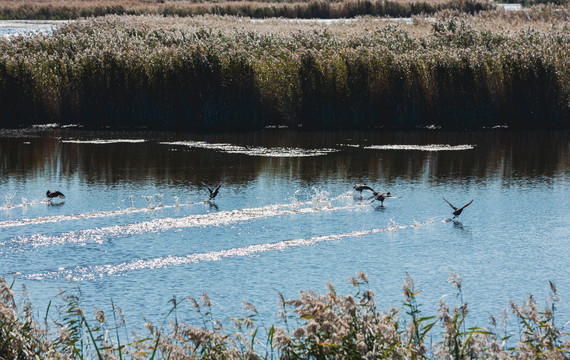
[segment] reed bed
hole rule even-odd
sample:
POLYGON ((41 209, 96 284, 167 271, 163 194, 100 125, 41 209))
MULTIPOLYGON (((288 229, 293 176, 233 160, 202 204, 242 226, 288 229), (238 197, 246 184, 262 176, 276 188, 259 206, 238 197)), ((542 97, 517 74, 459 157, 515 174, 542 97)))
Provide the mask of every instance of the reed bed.
POLYGON ((467 327, 469 309, 461 294, 461 277, 451 273, 449 281, 457 291, 455 305, 440 301, 437 315, 425 316, 418 302, 419 293, 410 277, 405 280, 402 307, 381 310, 377 304, 365 274, 358 273, 350 281, 354 287, 354 294, 340 295, 330 283, 326 295, 304 290, 299 298, 286 300, 282 296, 278 324, 265 324, 253 304, 243 303, 247 312, 245 316, 223 323, 213 316, 211 299, 204 293, 199 301, 190 297, 182 299, 172 298, 167 320, 161 324, 146 323, 145 328, 125 339, 125 321, 120 310, 113 305, 110 315, 96 309, 93 314, 86 314, 81 307, 81 299, 79 290, 62 292, 63 303, 54 311, 49 309, 41 320, 33 316, 33 308, 28 300, 17 301, 12 288, 4 279, 0 279, 0 357, 5 360, 20 359, 299 359, 567 359, 570 352, 570 334, 555 323, 556 305, 560 300, 555 285, 550 283, 551 291, 543 310, 532 296, 520 304, 512 302, 499 319, 491 316, 487 327, 467 327), (188 302, 201 321, 199 325, 178 322, 178 318, 188 302))
POLYGON ((242 1, 167 1, 106 0, 100 1, 89 0, 57 1, 25 1, 1 0, 0 5, 0 19, 5 20, 31 19, 42 20, 64 20, 109 15, 161 15, 192 16, 209 14, 241 16, 256 18, 282 17, 287 18, 345 18, 368 15, 375 16, 406 17, 422 14, 431 14, 443 10, 455 10, 470 13, 495 8, 491 2, 484 0, 424 0, 420 1, 402 0, 342 0, 338 1, 318 0, 290 0, 286 1, 272 0, 242 1))
POLYGON ((260 20, 238 17, 205 16, 190 18, 151 16, 109 16, 72 22, 50 35, 0 39, 0 117, 3 127, 17 127, 40 123, 81 124, 89 128, 115 128, 202 131, 222 131, 256 129, 271 125, 324 129, 343 128, 411 128, 435 125, 443 128, 472 129, 501 125, 528 128, 564 128, 568 126, 570 103, 570 33, 568 26, 570 10, 564 7, 540 6, 525 14, 493 10, 471 16, 452 11, 441 12, 434 18, 414 17, 412 24, 376 18, 362 18, 328 23, 296 20, 260 20))

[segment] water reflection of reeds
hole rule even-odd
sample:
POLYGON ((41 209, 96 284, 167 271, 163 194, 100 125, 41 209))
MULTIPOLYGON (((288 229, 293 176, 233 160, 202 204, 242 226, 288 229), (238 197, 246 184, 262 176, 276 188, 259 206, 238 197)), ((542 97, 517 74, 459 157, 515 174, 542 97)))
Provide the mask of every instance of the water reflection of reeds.
MULTIPOLYGON (((113 143, 109 144, 63 143, 59 137, 47 136, 32 138, 5 137, 0 139, 0 155, 3 178, 21 180, 56 176, 69 179, 77 178, 86 183, 118 184, 128 182, 155 182, 175 185, 198 185, 205 179, 222 179, 228 183, 245 184, 263 175, 292 180, 300 180, 310 184, 324 184, 331 180, 356 181, 360 179, 388 183, 401 179, 418 182, 427 181, 436 183, 441 181, 478 182, 498 178, 508 184, 511 179, 549 182, 568 175, 570 167, 569 133, 564 131, 527 132, 504 130, 468 133, 421 131, 423 132, 301 132, 286 130, 275 130, 255 133, 195 136, 193 140, 234 145, 310 149, 333 148, 339 151, 320 156, 298 157, 268 157, 226 153, 212 149, 192 148, 182 145, 164 145, 161 141, 180 140, 180 136, 172 134, 148 133, 143 135, 149 140, 138 143, 113 143), (451 151, 437 151, 383 150, 365 149, 364 146, 383 144, 472 144, 473 150, 451 151), (349 142, 359 147, 341 146, 349 142)), ((99 138, 101 134, 92 134, 90 138, 99 138)), ((83 133, 84 138, 92 133, 83 133)))

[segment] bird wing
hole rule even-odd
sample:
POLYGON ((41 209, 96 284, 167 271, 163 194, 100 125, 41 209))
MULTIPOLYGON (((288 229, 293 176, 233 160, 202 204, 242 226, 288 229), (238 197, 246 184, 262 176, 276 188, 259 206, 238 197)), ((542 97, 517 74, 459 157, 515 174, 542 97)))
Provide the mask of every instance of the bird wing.
POLYGON ((203 182, 201 182, 202 185, 207 188, 210 192, 211 194, 213 192, 211 188, 203 182))
POLYGON ((460 208, 463 209, 470 205, 473 201, 472 199, 471 201, 466 204, 462 207, 460 208))
MULTIPOLYGON (((444 198, 442 197, 444 201, 446 201, 451 207, 452 208, 457 211, 459 209, 457 208, 444 198)), ((468 203, 466 206, 469 205, 468 203)))
POLYGON ((364 188, 376 196, 378 193, 376 192, 371 188, 367 186, 364 188))

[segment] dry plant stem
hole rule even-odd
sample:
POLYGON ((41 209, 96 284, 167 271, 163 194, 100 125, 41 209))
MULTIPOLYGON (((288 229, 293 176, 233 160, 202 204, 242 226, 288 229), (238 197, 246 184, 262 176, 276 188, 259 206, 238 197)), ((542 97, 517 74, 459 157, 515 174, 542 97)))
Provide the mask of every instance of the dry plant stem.
MULTIPOLYGON (((450 312, 450 306, 441 301, 438 316, 421 317, 417 298, 420 294, 411 277, 407 276, 403 289, 403 308, 379 311, 365 274, 357 273, 350 281, 355 288, 354 294, 340 295, 330 283, 328 293, 320 295, 311 291, 303 291, 298 299, 282 300, 282 315, 286 316, 288 326, 263 324, 256 308, 250 303, 243 304, 250 315, 233 321, 239 332, 227 328, 212 315, 212 301, 204 293, 200 301, 188 297, 194 310, 202 320, 202 327, 178 322, 176 315, 169 328, 163 325, 160 329, 149 323, 145 324, 148 333, 143 336, 134 334, 131 341, 120 338, 118 329, 125 326, 119 311, 113 304, 114 315, 112 324, 108 322, 103 312, 96 309, 94 326, 90 325, 80 305, 80 292, 76 289, 61 293, 63 305, 58 308, 57 319, 46 321, 43 327, 32 315, 32 306, 26 301, 23 310, 18 309, 12 286, 0 278, 0 355, 7 360, 26 358, 93 359, 356 359, 566 359, 570 348, 570 335, 554 323, 555 304, 560 301, 555 285, 551 284, 552 293, 547 300, 545 311, 540 311, 533 297, 519 305, 511 303, 512 314, 520 324, 518 334, 509 334, 517 344, 507 349, 501 328, 497 332, 494 317, 490 329, 476 327, 465 329, 464 325, 468 314, 467 304, 462 301, 460 277, 453 273, 449 280, 457 288, 457 298, 462 302, 450 312), (442 339, 432 345, 425 341, 429 336, 442 339), (108 333, 115 329, 116 341, 108 333), (267 340, 260 339, 263 333, 267 340)), ((180 302, 174 301, 169 315, 182 310, 180 302)))

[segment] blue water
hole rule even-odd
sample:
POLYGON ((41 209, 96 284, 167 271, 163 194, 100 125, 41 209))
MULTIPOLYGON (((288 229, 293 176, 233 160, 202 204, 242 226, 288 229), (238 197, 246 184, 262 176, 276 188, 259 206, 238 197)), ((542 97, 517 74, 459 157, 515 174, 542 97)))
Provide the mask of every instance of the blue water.
MULTIPOLYGON (((241 301, 253 302, 266 322, 276 322, 280 293, 289 299, 308 289, 324 294, 330 281, 340 294, 352 291, 347 279, 358 271, 366 272, 380 308, 401 307, 402 286, 408 273, 415 281, 424 315, 435 315, 440 298, 456 304, 455 290, 446 281, 451 270, 463 277, 463 299, 470 304, 469 326, 487 326, 489 314, 498 317, 511 299, 519 304, 531 294, 543 305, 549 293, 549 280, 556 284, 563 301, 557 305, 559 322, 570 321, 570 138, 568 132, 518 132, 505 129, 471 133, 427 131, 403 132, 302 133, 284 129, 233 135, 192 135, 149 133, 96 133, 49 129, 23 131, 2 131, 0 141, 0 275, 15 280, 17 290, 24 285, 38 313, 44 312, 50 300, 57 304, 57 291, 81 288, 83 308, 110 310, 111 300, 124 311, 130 331, 140 329, 144 321, 163 322, 172 297, 200 297, 204 291, 212 298, 214 317, 223 319, 245 315, 241 301), (390 191, 393 196, 381 205, 351 189, 355 183, 365 183, 380 192, 390 191), (455 221, 442 197, 459 206, 475 199, 455 221), (219 195, 210 203, 202 181, 212 186, 222 183, 219 195), (67 197, 48 202, 44 196, 47 189, 62 191, 67 197)), ((188 304, 178 311, 178 319, 200 324, 188 304)))
POLYGON ((68 22, 69 21, 45 20, 0 20, 0 38, 9 38, 15 36, 25 36, 39 34, 48 34, 54 31, 59 26, 68 22))

